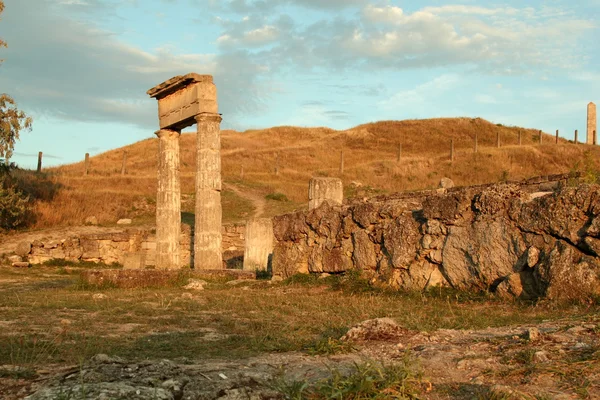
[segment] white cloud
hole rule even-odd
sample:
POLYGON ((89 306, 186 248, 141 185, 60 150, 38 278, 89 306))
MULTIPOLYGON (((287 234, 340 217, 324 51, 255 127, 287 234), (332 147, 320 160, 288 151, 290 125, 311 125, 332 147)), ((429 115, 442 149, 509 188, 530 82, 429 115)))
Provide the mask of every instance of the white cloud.
POLYGON ((418 85, 413 89, 405 90, 396 93, 389 98, 378 103, 383 109, 390 110, 395 110, 405 108, 403 107, 422 108, 424 112, 431 111, 426 109, 427 105, 437 98, 441 97, 444 93, 456 88, 460 83, 460 78, 454 74, 444 74, 422 84, 418 85))

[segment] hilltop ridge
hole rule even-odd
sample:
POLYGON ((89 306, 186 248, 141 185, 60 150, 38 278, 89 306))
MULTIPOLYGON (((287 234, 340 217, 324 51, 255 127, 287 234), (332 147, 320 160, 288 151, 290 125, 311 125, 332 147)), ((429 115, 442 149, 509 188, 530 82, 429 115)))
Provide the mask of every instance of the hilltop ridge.
MULTIPOLYGON (((509 179, 516 180, 538 175, 564 173, 583 167, 584 162, 595 164, 600 152, 597 146, 576 145, 561 137, 556 145, 554 135, 543 134, 542 146, 539 142, 539 130, 493 124, 481 118, 440 118, 424 120, 383 121, 364 124, 345 130, 284 126, 240 132, 229 130, 222 130, 222 158, 224 221, 241 222, 254 214, 257 207, 265 217, 303 207, 307 201, 308 180, 314 176, 331 176, 343 178, 347 196, 377 194, 436 187, 441 177, 449 177, 458 185, 473 185, 509 179), (450 141, 454 140, 455 160, 450 162, 450 141), (473 151, 475 134, 478 138, 478 153, 473 151), (344 171, 340 172, 340 158, 343 149, 344 171), (496 148, 497 134, 500 138, 501 148, 496 148), (397 156, 401 145, 400 162, 397 156), (518 145, 519 131, 522 144, 518 145)), ((83 162, 47 169, 52 178, 63 187, 52 202, 38 205, 38 227, 58 225, 80 224, 89 215, 95 215, 101 223, 111 223, 120 217, 133 216, 150 223, 153 219, 153 203, 156 193, 157 139, 150 138, 90 158, 90 175, 83 176, 84 166, 83 162), (123 152, 127 153, 127 176, 120 175, 123 152)), ((189 132, 181 135, 182 210, 184 214, 193 212, 195 161, 195 133, 189 132)))

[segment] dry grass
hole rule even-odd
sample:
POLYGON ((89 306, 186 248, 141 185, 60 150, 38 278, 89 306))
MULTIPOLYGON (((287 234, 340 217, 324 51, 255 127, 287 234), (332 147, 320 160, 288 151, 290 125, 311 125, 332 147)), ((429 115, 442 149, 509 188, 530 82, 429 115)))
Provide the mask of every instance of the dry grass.
MULTIPOLYGON (((436 187, 441 177, 451 177, 458 186, 493 182, 503 179, 520 179, 543 174, 568 172, 590 150, 594 160, 599 159, 600 149, 584 145, 575 146, 562 138, 556 146, 554 136, 545 134, 542 145, 538 144, 538 131, 492 124, 482 119, 454 118, 404 121, 385 121, 362 125, 345 131, 337 131, 326 128, 308 128, 280 127, 242 132, 222 131, 222 167, 224 183, 235 187, 247 194, 245 206, 236 201, 224 205, 224 212, 232 222, 240 221, 253 212, 251 198, 262 197, 270 193, 283 193, 291 201, 284 203, 266 203, 265 215, 271 215, 301 207, 307 202, 308 180, 314 176, 340 176, 346 185, 357 182, 383 192, 392 192, 436 187), (456 160, 450 163, 449 156, 451 138, 455 143, 456 160), (344 147, 344 175, 339 172, 340 152, 344 147), (479 153, 473 153, 473 137, 478 134, 479 153), (496 149, 496 134, 500 134, 502 148, 496 149), (400 143, 402 147, 401 161, 397 163, 397 150, 400 143), (518 146, 518 132, 522 133, 522 146, 518 146), (275 174, 277 158, 279 174, 275 174)), ((94 214, 102 224, 112 224, 119 218, 133 215, 137 220, 152 221, 156 186, 157 144, 155 138, 146 140, 92 157, 89 176, 83 177, 84 162, 48 169, 51 179, 62 187, 53 201, 36 205, 39 217, 35 227, 81 224, 86 217, 94 214), (127 151, 127 176, 120 176, 122 154, 127 151)), ((181 136, 181 173, 184 202, 194 194, 195 134, 188 133, 181 136)))

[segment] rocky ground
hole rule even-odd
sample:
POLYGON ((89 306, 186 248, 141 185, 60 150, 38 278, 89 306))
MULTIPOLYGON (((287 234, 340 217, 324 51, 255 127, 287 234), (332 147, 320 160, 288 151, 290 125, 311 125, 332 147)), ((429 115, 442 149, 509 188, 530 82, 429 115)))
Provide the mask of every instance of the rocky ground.
MULTIPOLYGON (((351 373, 353 365, 367 362, 389 364, 408 361, 413 368, 422 372, 418 386, 418 397, 426 399, 600 399, 600 317, 592 317, 583 321, 565 320, 544 323, 534 326, 518 326, 469 331, 442 329, 429 333, 412 332, 399 327, 390 319, 371 320, 349 331, 341 340, 352 343, 354 350, 349 353, 329 356, 313 356, 301 353, 266 354, 248 359, 232 360, 213 359, 133 360, 99 354, 81 365, 57 369, 38 370, 36 380, 4 378, 0 381, 0 391, 4 400, 26 398, 31 400, 68 399, 275 399, 286 398, 281 389, 297 381, 314 383, 328 378, 333 370, 351 373)), ((383 398, 398 398, 382 394, 383 398)))

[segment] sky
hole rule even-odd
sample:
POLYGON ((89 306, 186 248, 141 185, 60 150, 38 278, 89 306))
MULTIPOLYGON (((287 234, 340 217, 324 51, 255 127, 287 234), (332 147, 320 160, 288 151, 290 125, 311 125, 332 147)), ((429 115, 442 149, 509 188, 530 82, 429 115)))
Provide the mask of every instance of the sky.
POLYGON ((148 98, 146 91, 169 78, 191 72, 215 76, 223 129, 243 130, 285 125, 347 129, 366 122, 444 117, 481 117, 495 123, 541 129, 572 139, 576 128, 584 136, 588 102, 600 103, 600 0, 485 0, 4 0, 6 8, 0 18, 0 36, 9 46, 0 50, 0 91, 12 95, 19 107, 34 119, 32 132, 23 132, 11 160, 26 168, 35 168, 38 150, 44 152, 44 167, 80 161, 86 152, 93 155, 155 136, 158 125, 156 100, 148 98))

